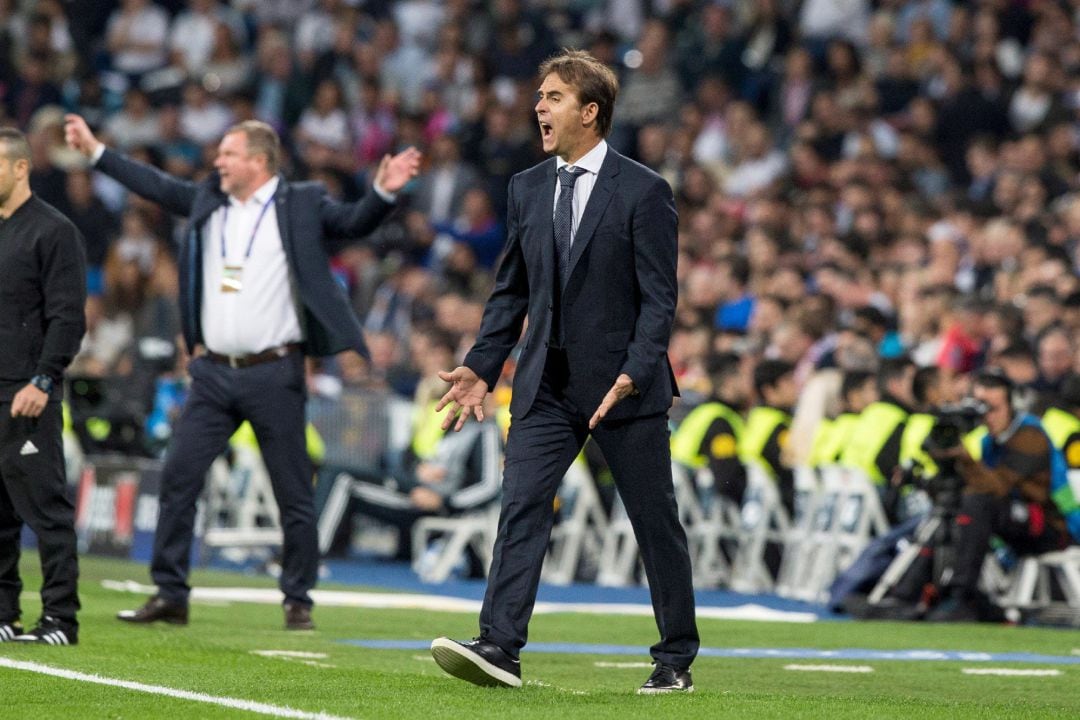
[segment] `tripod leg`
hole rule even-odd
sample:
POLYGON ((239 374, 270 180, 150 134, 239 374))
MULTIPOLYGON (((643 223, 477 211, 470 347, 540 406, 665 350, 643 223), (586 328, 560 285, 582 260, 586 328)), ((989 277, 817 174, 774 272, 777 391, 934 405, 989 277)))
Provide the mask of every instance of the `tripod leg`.
POLYGON ((941 522, 939 517, 930 517, 919 528, 916 533, 916 540, 902 551, 898 555, 890 564, 868 597, 868 603, 877 604, 881 602, 889 591, 893 589, 909 571, 911 567, 921 555, 928 542, 933 538, 941 522))

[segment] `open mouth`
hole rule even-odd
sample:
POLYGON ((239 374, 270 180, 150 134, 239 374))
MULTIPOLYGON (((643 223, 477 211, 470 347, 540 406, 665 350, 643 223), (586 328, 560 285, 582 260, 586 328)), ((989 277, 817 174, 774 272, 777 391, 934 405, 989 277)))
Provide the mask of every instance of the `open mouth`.
POLYGON ((550 138, 553 134, 553 129, 551 124, 541 121, 539 122, 542 138, 546 140, 550 138))

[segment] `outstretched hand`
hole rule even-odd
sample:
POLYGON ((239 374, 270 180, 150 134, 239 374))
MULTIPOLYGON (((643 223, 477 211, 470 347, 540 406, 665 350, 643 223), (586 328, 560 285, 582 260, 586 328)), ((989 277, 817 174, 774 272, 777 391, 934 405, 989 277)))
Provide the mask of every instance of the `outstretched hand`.
POLYGON ((599 423, 615 405, 629 395, 636 393, 636 389, 632 379, 625 373, 621 373, 611 388, 604 397, 600 405, 590 420, 589 425, 590 430, 595 429, 599 423))
POLYGON ((488 384, 478 377, 474 371, 464 366, 459 366, 450 372, 440 371, 438 374, 441 379, 452 384, 450 389, 441 399, 435 408, 438 413, 448 406, 452 408, 442 423, 442 429, 447 432, 454 424, 454 431, 460 431, 470 415, 475 415, 477 421, 484 421, 483 402, 488 390, 488 384))
POLYGON ((414 147, 410 147, 394 156, 384 155, 375 174, 374 184, 386 192, 391 193, 397 193, 414 177, 419 173, 420 162, 422 158, 422 153, 414 147))
POLYGON ((65 122, 64 129, 65 141, 70 148, 80 152, 86 157, 90 158, 101 143, 94 135, 85 121, 81 116, 74 114, 67 114, 64 118, 65 122))

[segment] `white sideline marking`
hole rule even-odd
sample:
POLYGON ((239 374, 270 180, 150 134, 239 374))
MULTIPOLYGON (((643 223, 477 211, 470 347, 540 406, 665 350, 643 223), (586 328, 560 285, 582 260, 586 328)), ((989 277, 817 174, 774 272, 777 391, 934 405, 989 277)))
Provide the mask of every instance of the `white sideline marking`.
POLYGON ((104 677, 31 662, 21 661, 0 657, 0 667, 4 667, 73 680, 121 688, 129 690, 222 706, 281 718, 294 718, 302 720, 350 720, 352 719, 323 713, 315 713, 243 699, 213 696, 201 693, 104 677))
POLYGON ((784 670, 797 671, 823 672, 858 673, 871 673, 875 671, 871 666, 830 665, 811 665, 789 664, 784 666, 784 670))
POLYGON ((969 675, 1015 676, 1033 676, 1037 677, 1050 676, 1060 676, 1062 671, 1054 669, 1024 669, 1002 668, 962 668, 962 673, 969 675))
POLYGON ((411 659, 418 661, 431 662, 435 662, 434 656, 426 655, 413 655, 411 659))
MULTIPOLYGON (((326 607, 347 607, 377 609, 409 609, 477 614, 480 610, 482 602, 447 596, 406 593, 380 593, 349 591, 313 590, 310 594, 316 605, 326 607)), ((697 607, 697 618, 735 620, 750 620, 809 623, 817 620, 815 613, 774 610, 755 603, 749 603, 731 607, 697 607)), ((572 603, 540 602, 535 605, 534 614, 573 613, 653 617, 653 607, 649 604, 617 603, 572 603)), ((196 587, 192 591, 191 602, 245 602, 281 605, 283 597, 279 590, 267 588, 196 587)), ((154 595, 156 587, 130 581, 102 580, 104 589, 147 595, 154 595)))
POLYGON ((256 655, 268 657, 280 657, 310 659, 325 659, 329 656, 325 653, 300 651, 280 650, 252 650, 251 653, 256 655))
POLYGON ((617 669, 642 668, 649 668, 653 667, 653 663, 637 662, 616 662, 599 661, 594 662, 594 666, 600 668, 613 668, 617 669))
POLYGON ((527 686, 539 687, 552 689, 557 691, 574 695, 583 696, 589 694, 585 691, 579 690, 573 690, 552 685, 548 683, 538 680, 530 680, 525 682, 526 687, 527 686))
POLYGON ((313 667, 322 668, 336 668, 336 665, 319 662, 316 660, 325 659, 329 656, 325 653, 282 650, 251 650, 250 654, 266 657, 279 659, 291 662, 296 662, 313 667))

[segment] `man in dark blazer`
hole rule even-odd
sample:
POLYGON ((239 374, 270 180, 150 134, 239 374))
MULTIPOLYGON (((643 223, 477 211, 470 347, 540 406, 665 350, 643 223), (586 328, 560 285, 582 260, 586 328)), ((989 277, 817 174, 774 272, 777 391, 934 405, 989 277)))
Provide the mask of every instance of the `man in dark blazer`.
POLYGON ((188 620, 188 574, 196 505, 208 469, 243 420, 252 422, 279 507, 283 532, 282 587, 286 629, 312 629, 310 591, 317 579, 318 551, 311 468, 305 448, 305 356, 324 356, 351 349, 367 357, 361 329, 346 297, 329 271, 329 258, 347 244, 371 232, 393 207, 394 194, 418 173, 420 153, 412 148, 382 160, 374 179, 374 191, 355 204, 335 203, 317 183, 290 183, 278 175, 281 152, 278 136, 267 124, 251 121, 234 126, 221 139, 213 173, 203 182, 183 181, 103 147, 80 116, 68 115, 65 128, 67 143, 90 158, 94 166, 139 194, 190 220, 178 250, 182 331, 191 356, 189 397, 174 430, 165 463, 151 569, 158 591, 142 608, 119 613, 120 620, 136 623, 163 621, 185 625, 188 620))
POLYGON ((521 686, 519 652, 524 645, 553 519, 553 500, 562 477, 590 433, 605 455, 635 531, 649 583, 660 639, 651 649, 656 669, 638 692, 692 691, 690 667, 699 647, 689 556, 673 493, 666 413, 677 389, 666 353, 676 305, 677 218, 671 189, 659 175, 613 151, 603 140, 610 128, 618 82, 611 70, 584 51, 565 51, 542 64, 536 112, 545 151, 557 156, 513 177, 509 186, 508 241, 477 340, 461 367, 439 375, 453 385, 439 404, 451 408, 443 427, 460 429, 470 415, 483 418, 482 399, 499 377, 503 363, 518 342, 526 316, 528 323, 514 381, 498 534, 480 621, 480 638, 467 643, 439 637, 431 644, 434 658, 447 673, 480 685, 521 686))

